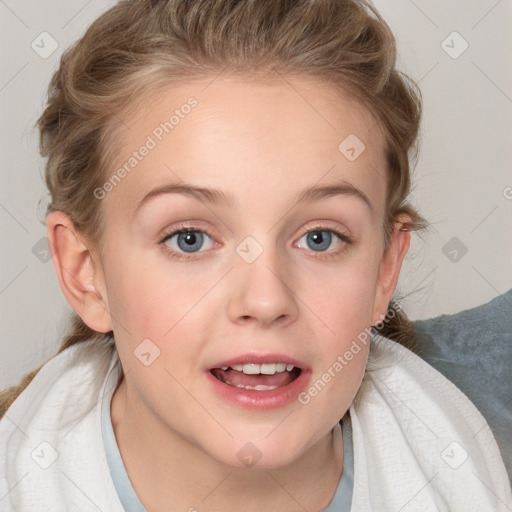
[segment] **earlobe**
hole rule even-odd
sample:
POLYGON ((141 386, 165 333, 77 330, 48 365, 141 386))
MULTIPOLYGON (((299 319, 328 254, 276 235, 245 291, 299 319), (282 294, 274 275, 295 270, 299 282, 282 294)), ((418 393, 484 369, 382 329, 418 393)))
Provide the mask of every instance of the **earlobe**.
POLYGON ((371 325, 376 325, 385 318, 389 304, 396 287, 403 261, 408 251, 410 244, 410 219, 407 217, 400 217, 397 222, 390 238, 388 246, 383 255, 380 266, 378 279, 376 285, 376 291, 372 316, 371 325))
POLYGON ((60 211, 51 211, 47 217, 47 228, 48 240, 54 265, 61 288, 68 302, 73 309, 90 328, 98 332, 107 332, 112 330, 112 326, 104 284, 104 280, 98 264, 94 265, 91 252, 85 243, 76 231, 72 222, 68 215, 60 211))

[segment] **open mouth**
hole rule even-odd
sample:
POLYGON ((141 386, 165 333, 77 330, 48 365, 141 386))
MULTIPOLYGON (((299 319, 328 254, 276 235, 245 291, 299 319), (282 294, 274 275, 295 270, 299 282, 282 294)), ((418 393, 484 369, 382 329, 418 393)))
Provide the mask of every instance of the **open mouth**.
POLYGON ((269 391, 286 386, 298 378, 301 373, 301 369, 291 364, 281 363, 259 364, 248 363, 248 364, 228 366, 224 366, 220 368, 213 368, 209 371, 215 378, 227 385, 248 390, 265 391, 269 391))

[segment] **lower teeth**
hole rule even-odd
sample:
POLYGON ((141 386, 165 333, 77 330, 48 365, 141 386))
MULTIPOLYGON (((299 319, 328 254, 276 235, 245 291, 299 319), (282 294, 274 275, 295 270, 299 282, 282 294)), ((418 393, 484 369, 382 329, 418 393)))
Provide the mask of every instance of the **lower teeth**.
MULTIPOLYGON (((239 384, 235 387, 242 388, 248 390, 255 390, 259 391, 270 390, 276 389, 279 386, 274 386, 258 385, 254 387, 249 386, 245 386, 241 384, 239 384)), ((226 384, 233 386, 235 386, 235 385, 229 382, 230 381, 225 381, 226 384)))
POLYGON ((215 375, 216 378, 222 382, 228 385, 236 387, 243 389, 249 390, 264 391, 277 389, 280 386, 277 386, 257 385, 253 387, 248 385, 249 386, 245 386, 242 384, 234 384, 227 380, 222 376, 215 375))

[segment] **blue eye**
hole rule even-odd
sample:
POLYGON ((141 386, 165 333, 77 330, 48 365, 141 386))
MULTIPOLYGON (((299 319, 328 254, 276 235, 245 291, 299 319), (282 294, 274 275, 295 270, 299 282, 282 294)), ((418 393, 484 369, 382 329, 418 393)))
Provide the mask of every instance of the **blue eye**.
MULTIPOLYGON (((159 243, 164 247, 169 257, 181 259, 193 258, 193 254, 204 252, 200 249, 209 249, 216 245, 209 233, 191 226, 182 226, 167 234, 159 243), (209 241, 209 245, 204 247, 205 241, 209 241)), ((306 249, 308 249, 314 253, 314 257, 326 259, 336 257, 346 250, 353 242, 350 236, 331 228, 317 227, 305 233, 299 240, 296 246, 303 248, 301 240, 305 238, 306 249), (341 247, 333 250, 328 250, 336 239, 341 247)))
POLYGON ((314 250, 323 251, 327 250, 331 244, 333 238, 331 233, 325 230, 317 230, 309 232, 305 235, 308 247, 314 250))
POLYGON ((205 232, 190 228, 182 228, 171 233, 164 238, 161 243, 162 243, 168 246, 173 250, 169 253, 182 251, 185 253, 194 253, 200 250, 204 243, 205 237, 212 238, 205 232))
POLYGON ((307 247, 315 252, 325 252, 331 245, 334 239, 333 235, 343 242, 343 245, 350 244, 351 242, 350 238, 346 235, 342 233, 332 229, 315 228, 315 229, 309 231, 300 238, 298 247, 302 246, 300 240, 306 238, 307 247))

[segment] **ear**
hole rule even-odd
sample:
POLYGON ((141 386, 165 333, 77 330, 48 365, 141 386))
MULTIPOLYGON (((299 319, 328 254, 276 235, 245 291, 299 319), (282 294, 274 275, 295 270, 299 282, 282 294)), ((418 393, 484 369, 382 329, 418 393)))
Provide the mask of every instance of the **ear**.
POLYGON ((375 325, 384 319, 388 310, 389 303, 395 290, 398 280, 403 260, 408 251, 410 244, 410 224, 411 220, 409 216, 403 215, 398 218, 395 224, 393 233, 390 238, 388 247, 384 252, 380 266, 378 279, 376 285, 376 290, 371 325, 375 325))
POLYGON ((105 284, 99 260, 95 259, 86 244, 78 234, 69 216, 60 211, 51 211, 47 217, 47 235, 52 258, 61 289, 71 307, 90 328, 98 332, 107 332, 112 330, 112 324, 109 312, 105 284))

